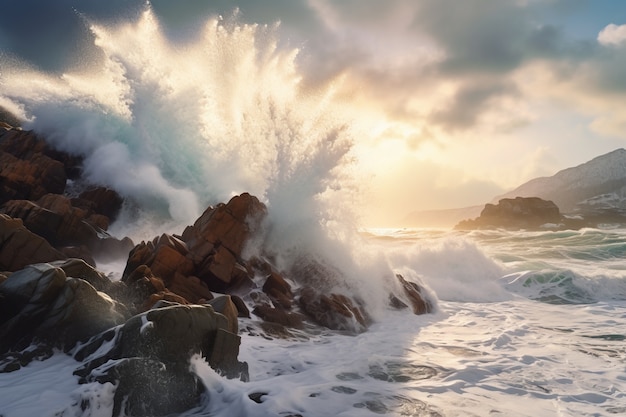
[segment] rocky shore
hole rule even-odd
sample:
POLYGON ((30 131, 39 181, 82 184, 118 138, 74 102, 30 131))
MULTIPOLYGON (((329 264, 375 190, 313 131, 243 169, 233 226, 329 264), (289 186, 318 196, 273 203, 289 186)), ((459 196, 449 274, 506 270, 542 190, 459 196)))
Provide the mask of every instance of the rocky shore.
MULTIPOLYGON (((34 360, 45 359, 59 348, 80 362, 74 373, 81 383, 110 382, 116 386, 114 416, 168 415, 195 406, 206 389, 188 367, 191 354, 201 354, 213 368, 226 378, 248 379, 248 364, 239 361, 239 317, 256 317, 260 333, 287 338, 293 330, 314 326, 352 333, 365 332, 373 320, 363 300, 348 292, 339 292, 327 283, 339 272, 313 259, 304 259, 291 270, 279 270, 268 253, 246 258, 245 245, 258 234, 267 218, 267 207, 254 196, 244 193, 216 206, 209 206, 196 221, 174 236, 155 231, 156 238, 135 244, 128 238, 114 238, 107 231, 125 201, 115 191, 96 184, 83 184, 81 177, 81 158, 57 151, 33 131, 25 131, 3 122, 0 126, 0 372, 14 372, 34 360), (123 258, 127 263, 120 280, 112 280, 97 269, 98 261, 123 258), (81 183, 80 192, 67 185, 81 183)), ((397 275, 397 292, 388 294, 389 306, 419 314, 431 312, 432 306, 420 286, 397 275)))
POLYGON ((527 230, 577 230, 585 227, 596 228, 606 225, 626 225, 626 217, 621 211, 611 210, 581 210, 568 214, 563 214, 554 202, 536 197, 517 197, 515 198, 504 198, 499 200, 498 204, 486 204, 479 217, 472 219, 463 220, 456 225, 454 229, 461 230, 490 229, 527 230))

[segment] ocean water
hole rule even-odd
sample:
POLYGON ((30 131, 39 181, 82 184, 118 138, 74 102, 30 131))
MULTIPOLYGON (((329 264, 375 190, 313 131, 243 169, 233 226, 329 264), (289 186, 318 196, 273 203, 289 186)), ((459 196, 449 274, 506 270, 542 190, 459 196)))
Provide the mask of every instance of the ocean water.
MULTIPOLYGON (((240 320, 242 342, 240 358, 250 364, 250 382, 222 379, 199 357, 190 358, 190 367, 200 376, 210 392, 199 407, 182 414, 186 416, 377 416, 618 416, 626 414, 626 272, 622 263, 626 249, 626 230, 587 230, 562 232, 462 232, 438 230, 369 230, 363 233, 365 246, 387 253, 394 269, 420 277, 437 297, 437 312, 417 317, 405 311, 384 310, 367 332, 354 336, 328 330, 296 331, 288 338, 275 338, 259 332, 255 318, 240 320), (260 403, 250 400, 250 394, 260 399, 260 403)), ((71 372, 78 363, 60 353, 43 362, 34 362, 16 373, 0 374, 0 413, 4 416, 109 416, 112 409, 113 386, 94 384, 79 386, 71 372), (91 405, 85 412, 79 407, 86 402, 91 405)))
MULTIPOLYGON (((0 104, 25 118, 24 128, 38 130, 57 148, 85 157, 83 178, 71 186, 78 190, 86 181, 114 188, 128 201, 110 233, 140 241, 167 232, 179 233, 209 205, 228 200, 234 193, 251 192, 267 204, 270 214, 262 232, 248 245, 249 256, 261 251, 274 255, 277 267, 286 270, 304 257, 312 257, 338 271, 334 288, 362 298, 375 321, 368 331, 355 336, 322 329, 295 332, 286 339, 261 334, 257 319, 240 320, 242 342, 240 359, 250 363, 250 383, 222 379, 199 357, 190 358, 190 367, 200 376, 210 392, 199 407, 184 414, 190 416, 613 416, 626 414, 626 231, 616 229, 561 232, 535 232, 363 229, 359 223, 359 208, 370 202, 353 163, 360 138, 334 98, 334 84, 310 86, 305 81, 297 59, 301 51, 281 47, 274 27, 239 24, 236 19, 208 18, 198 34, 182 43, 169 40, 149 5, 137 20, 105 25, 89 21, 101 59, 76 71, 48 75, 17 59, 0 59, 0 104), (423 284, 437 311, 420 316, 387 308, 389 290, 398 290, 395 274, 423 284)), ((0 416, 109 416, 112 412, 114 385, 79 385, 72 371, 79 364, 60 352, 44 362, 34 362, 17 372, 0 375, 0 416)), ((124 262, 99 266, 116 277, 124 262)))

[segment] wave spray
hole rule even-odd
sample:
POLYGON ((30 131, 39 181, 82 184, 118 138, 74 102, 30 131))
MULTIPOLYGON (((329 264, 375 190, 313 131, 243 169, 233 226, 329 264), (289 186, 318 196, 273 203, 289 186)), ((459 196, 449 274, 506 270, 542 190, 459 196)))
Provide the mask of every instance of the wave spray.
POLYGON ((371 282, 394 275, 383 256, 357 255, 355 242, 359 240, 351 207, 356 195, 351 163, 351 128, 333 100, 333 85, 320 89, 307 88, 295 62, 299 50, 278 48, 276 27, 242 24, 217 17, 209 18, 196 38, 185 43, 170 41, 165 35, 149 5, 137 21, 113 26, 90 25, 103 59, 87 71, 54 76, 16 65, 3 64, 0 103, 20 113, 25 127, 42 133, 56 148, 84 157, 83 178, 88 182, 111 187, 134 204, 134 215, 125 214, 112 228, 113 233, 144 239, 166 231, 175 232, 192 223, 207 205, 225 201, 237 193, 250 192, 266 203, 270 215, 263 245, 279 255, 279 266, 290 267, 305 254, 342 271, 346 285, 368 300, 382 305, 380 286, 371 282))

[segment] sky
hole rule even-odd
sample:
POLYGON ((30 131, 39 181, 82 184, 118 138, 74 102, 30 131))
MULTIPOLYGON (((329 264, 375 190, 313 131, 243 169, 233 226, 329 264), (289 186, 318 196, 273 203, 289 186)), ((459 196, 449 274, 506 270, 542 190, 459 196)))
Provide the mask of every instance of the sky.
MULTIPOLYGON (((151 5, 172 39, 182 39, 192 35, 207 15, 233 16, 245 23, 277 24, 281 47, 299 49, 297 64, 306 84, 315 87, 333 84, 338 100, 354 122, 355 150, 361 176, 374 200, 367 220, 374 226, 390 215, 400 218, 412 211, 479 206, 537 176, 548 176, 626 145, 626 0, 240 0, 152 0, 151 5)), ((111 23, 139 14, 145 2, 130 0, 54 0, 4 0, 0 20, 0 50, 18 55, 46 71, 60 71, 89 59, 94 47, 80 16, 111 23)))

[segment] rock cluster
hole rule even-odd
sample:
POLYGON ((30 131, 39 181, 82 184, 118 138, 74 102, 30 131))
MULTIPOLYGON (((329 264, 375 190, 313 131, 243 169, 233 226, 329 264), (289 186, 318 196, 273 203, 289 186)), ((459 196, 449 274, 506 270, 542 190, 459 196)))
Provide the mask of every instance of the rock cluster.
MULTIPOLYGON (((76 179, 80 173, 81 159, 52 149, 44 140, 31 131, 9 128, 5 124, 0 130, 0 213, 15 219, 20 219, 27 230, 46 240, 56 251, 47 251, 46 260, 78 257, 95 266, 94 257, 126 255, 133 245, 130 239, 118 240, 105 233, 109 225, 121 207, 123 199, 112 190, 93 185, 73 199, 64 195, 67 179, 76 179)), ((17 235, 6 236, 2 228, 3 234, 0 244, 1 252, 20 253, 20 248, 41 247, 41 243, 24 241, 28 235, 21 232, 17 235)), ((0 263, 0 269, 12 271, 25 265, 18 262, 0 263)), ((12 229, 18 228, 19 224, 12 224, 12 229)))
POLYGON ((546 227, 557 228, 563 221, 563 217, 560 212, 558 207, 551 201, 544 200, 537 197, 517 197, 513 199, 507 198, 501 199, 497 205, 491 204, 487 204, 478 218, 471 220, 465 220, 459 223, 455 228, 461 230, 498 228, 511 229, 527 229, 531 230, 546 227))
MULTIPOLYGON (((289 330, 314 325, 354 333, 365 331, 372 321, 364 301, 335 283, 342 281, 340 272, 315 260, 303 259, 289 271, 280 271, 266 254, 246 259, 245 244, 262 229, 268 208, 248 192, 236 196, 226 203, 209 208, 179 235, 164 234, 135 245, 128 238, 117 240, 105 232, 123 204, 121 197, 112 190, 94 185, 73 196, 65 195, 67 179, 79 179, 82 160, 52 149, 36 134, 0 124, 0 372, 15 371, 32 360, 49 356, 53 349, 62 349, 82 363, 76 371, 81 383, 110 382, 116 386, 114 415, 140 416, 173 414, 192 408, 200 399, 205 387, 189 369, 190 354, 200 354, 216 370, 226 377, 247 379, 247 364, 239 362, 239 317, 250 317, 251 313, 262 320, 261 328, 279 335, 290 335, 289 330), (96 260, 107 255, 127 259, 122 279, 114 282, 94 268, 96 260)), ((398 276, 398 293, 389 294, 390 304, 396 308, 411 308, 416 315, 431 312, 432 306, 419 286, 398 276)))

